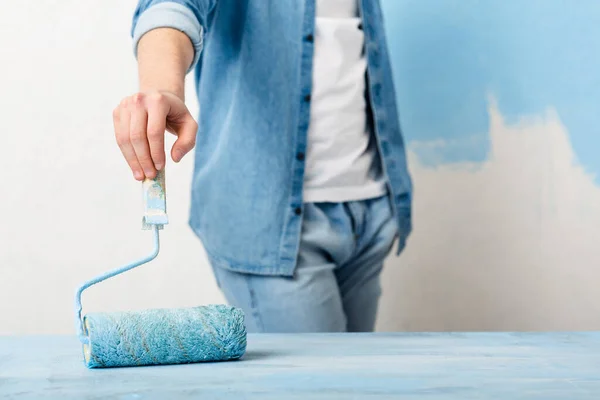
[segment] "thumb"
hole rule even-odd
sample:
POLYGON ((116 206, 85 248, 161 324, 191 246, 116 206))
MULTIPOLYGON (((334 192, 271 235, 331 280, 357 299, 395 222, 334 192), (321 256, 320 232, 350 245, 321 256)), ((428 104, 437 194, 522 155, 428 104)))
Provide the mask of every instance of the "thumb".
POLYGON ((194 148, 195 144, 197 129, 197 123, 188 112, 178 121, 177 126, 174 127, 174 134, 178 137, 173 146, 171 152, 172 160, 179 163, 185 155, 194 148))

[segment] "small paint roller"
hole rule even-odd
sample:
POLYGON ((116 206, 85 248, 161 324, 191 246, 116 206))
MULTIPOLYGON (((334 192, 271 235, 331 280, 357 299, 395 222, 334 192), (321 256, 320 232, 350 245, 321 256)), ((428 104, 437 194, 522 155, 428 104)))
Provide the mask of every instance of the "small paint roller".
POLYGON ((118 367, 222 361, 239 359, 244 353, 246 348, 246 333, 243 311, 237 308, 219 304, 188 308, 156 309, 137 311, 90 313, 82 317, 81 297, 84 290, 96 284, 149 262, 156 258, 159 252, 159 232, 168 222, 166 207, 165 177, 163 168, 154 179, 147 179, 143 181, 144 212, 141 229, 153 231, 154 248, 152 253, 144 258, 104 274, 84 283, 77 291, 75 300, 76 324, 79 339, 83 347, 84 364, 89 368, 118 367))

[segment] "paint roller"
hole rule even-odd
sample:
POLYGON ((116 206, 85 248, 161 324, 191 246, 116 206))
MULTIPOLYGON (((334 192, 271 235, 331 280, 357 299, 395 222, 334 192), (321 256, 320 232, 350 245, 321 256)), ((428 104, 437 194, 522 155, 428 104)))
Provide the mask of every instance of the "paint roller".
POLYGON ((241 358, 246 348, 246 333, 243 310, 222 304, 218 304, 187 308, 155 309, 136 311, 90 313, 82 317, 81 297, 84 290, 96 284, 149 262, 156 258, 160 249, 159 232, 168 222, 166 207, 165 177, 163 168, 154 179, 146 179, 142 182, 144 206, 144 213, 142 221, 142 229, 152 231, 154 238, 154 250, 149 256, 104 274, 84 283, 76 292, 75 304, 77 333, 83 348, 84 364, 89 368, 123 367, 149 365, 194 363, 201 362, 235 360, 241 358))

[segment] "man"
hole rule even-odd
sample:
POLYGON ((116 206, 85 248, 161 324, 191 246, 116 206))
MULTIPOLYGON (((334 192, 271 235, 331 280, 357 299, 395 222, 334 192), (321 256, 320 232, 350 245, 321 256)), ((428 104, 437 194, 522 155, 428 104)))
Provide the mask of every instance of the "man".
POLYGON ((277 332, 316 332, 373 331, 380 294, 380 274, 384 260, 398 238, 397 254, 401 253, 411 229, 411 181, 406 165, 404 145, 398 122, 392 78, 380 6, 377 0, 140 0, 134 16, 132 34, 139 67, 140 92, 123 100, 113 113, 117 141, 136 179, 153 178, 165 165, 164 130, 179 136, 170 152, 175 163, 196 146, 190 224, 206 249, 219 286, 230 303, 245 310, 248 331, 277 332), (199 128, 184 104, 184 76, 194 70, 200 107, 199 128))

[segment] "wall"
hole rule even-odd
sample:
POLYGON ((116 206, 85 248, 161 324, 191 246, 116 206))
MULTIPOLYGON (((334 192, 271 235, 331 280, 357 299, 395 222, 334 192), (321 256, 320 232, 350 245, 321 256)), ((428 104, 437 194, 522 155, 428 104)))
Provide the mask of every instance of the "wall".
MULTIPOLYGON (((560 0, 500 1, 429 0, 383 0, 394 64, 402 122, 410 151, 410 165, 415 183, 415 231, 403 256, 390 258, 386 267, 379 330, 600 329, 599 249, 594 240, 600 230, 600 192, 597 179, 600 112, 600 6, 593 0, 578 1, 577 10, 560 0)), ((140 229, 140 186, 134 182, 114 142, 110 114, 121 97, 136 90, 136 71, 128 36, 133 0, 107 0, 103 2, 49 1, 0 2, 0 79, 4 146, 0 146, 3 189, 0 193, 0 334, 73 332, 72 300, 75 287, 83 280, 143 255, 151 248, 151 236, 140 229)), ((192 160, 167 165, 170 223, 165 231, 158 261, 90 290, 83 300, 86 311, 185 305, 222 301, 198 240, 187 226, 192 160)), ((190 84, 188 106, 197 111, 190 84)))
POLYGON ((598 291, 600 251, 596 238, 600 235, 600 156, 600 4, 593 0, 573 2, 558 0, 499 1, 451 0, 386 0, 384 9, 388 18, 389 44, 393 55, 402 124, 411 150, 411 168, 415 182, 415 232, 402 259, 391 259, 386 271, 384 307, 380 321, 381 329, 485 330, 600 329, 600 295, 598 291))
MULTIPOLYGON (((3 61, 0 65, 0 85, 3 95, 0 99, 3 127, 3 144, 0 148, 0 166, 3 173, 3 189, 0 204, 2 227, 0 231, 0 333, 70 333, 74 331, 72 304, 76 287, 84 280, 148 254, 152 247, 152 234, 141 230, 141 185, 134 181, 114 141, 111 112, 123 96, 133 93, 137 89, 136 68, 129 38, 130 19, 136 1, 113 0, 100 2, 62 1, 0 2, 0 47, 3 61)), ((187 225, 192 162, 190 157, 179 165, 169 163, 167 174, 170 223, 162 236, 161 254, 156 262, 93 288, 84 295, 84 309, 89 311, 168 306, 188 306, 222 300, 199 242, 187 225)), ((190 95, 190 107, 196 113, 197 105, 190 95)))

